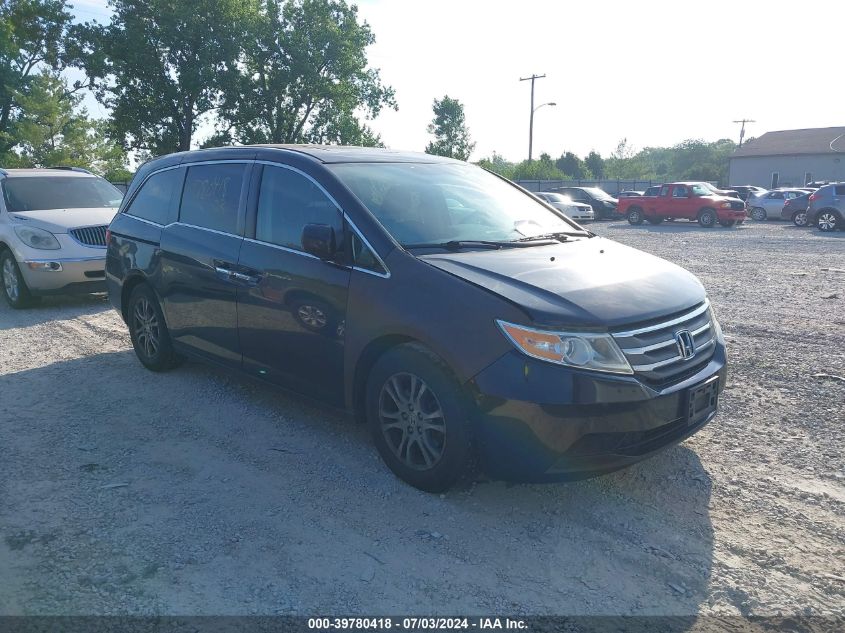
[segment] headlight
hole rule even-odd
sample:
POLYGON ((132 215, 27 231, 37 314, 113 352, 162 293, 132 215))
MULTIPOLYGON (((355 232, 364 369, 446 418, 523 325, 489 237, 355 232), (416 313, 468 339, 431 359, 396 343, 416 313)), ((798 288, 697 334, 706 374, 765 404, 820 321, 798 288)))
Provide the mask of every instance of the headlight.
POLYGON ((566 366, 613 373, 632 374, 632 369, 622 353, 610 335, 601 333, 549 331, 539 330, 497 320, 497 323, 507 338, 521 351, 531 357, 566 366))
POLYGON ((732 204, 729 202, 724 202, 719 206, 722 208, 726 208, 728 209, 732 207, 732 204))
POLYGON ((14 229, 16 234, 24 243, 32 248, 42 250, 57 250, 61 248, 60 244, 53 234, 40 228, 23 226, 15 226, 14 229))

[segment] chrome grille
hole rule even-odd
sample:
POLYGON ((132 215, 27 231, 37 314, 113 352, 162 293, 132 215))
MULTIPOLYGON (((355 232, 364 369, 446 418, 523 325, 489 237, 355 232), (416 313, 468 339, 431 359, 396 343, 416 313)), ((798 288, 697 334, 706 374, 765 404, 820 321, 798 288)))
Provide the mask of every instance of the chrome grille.
POLYGON ((631 365, 635 373, 652 383, 666 383, 685 374, 709 360, 715 351, 716 333, 709 302, 705 302, 674 318, 636 328, 623 331, 611 332, 613 337, 631 365), (685 329, 690 332, 694 346, 694 354, 688 358, 682 357, 680 347, 676 339, 676 333, 685 329))
POLYGON ((96 226, 73 229, 69 231, 70 235, 78 242, 87 246, 102 247, 106 247, 106 234, 107 226, 96 226))

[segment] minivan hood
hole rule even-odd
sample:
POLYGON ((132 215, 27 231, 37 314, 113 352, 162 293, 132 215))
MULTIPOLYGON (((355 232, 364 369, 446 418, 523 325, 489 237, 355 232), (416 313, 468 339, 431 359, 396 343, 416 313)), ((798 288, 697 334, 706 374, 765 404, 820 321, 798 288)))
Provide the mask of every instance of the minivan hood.
POLYGON ((539 325, 611 328, 661 317, 692 307, 705 299, 705 290, 696 277, 682 268, 665 260, 603 238, 595 237, 590 239, 574 239, 553 245, 495 250, 471 251, 419 256, 422 261, 496 294, 520 307, 539 325))
POLYGON ((49 210, 36 210, 12 213, 11 217, 18 221, 23 225, 41 228, 54 233, 66 233, 68 229, 91 226, 109 225, 118 208, 98 208, 57 209, 49 210))

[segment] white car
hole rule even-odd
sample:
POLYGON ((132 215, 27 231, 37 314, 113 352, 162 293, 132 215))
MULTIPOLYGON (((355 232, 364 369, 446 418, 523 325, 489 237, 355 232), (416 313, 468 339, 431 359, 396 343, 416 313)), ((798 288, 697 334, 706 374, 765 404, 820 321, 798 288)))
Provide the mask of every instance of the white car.
POLYGON ((562 212, 568 217, 574 220, 594 220, 594 212, 591 206, 587 204, 573 201, 570 197, 562 194, 551 192, 537 192, 534 195, 553 207, 562 212))
POLYGON ((121 192, 105 180, 79 168, 55 168, 51 169, 0 169, 0 272, 2 292, 7 303, 14 308, 26 307, 44 295, 100 292, 105 290, 106 231, 122 199, 121 192))

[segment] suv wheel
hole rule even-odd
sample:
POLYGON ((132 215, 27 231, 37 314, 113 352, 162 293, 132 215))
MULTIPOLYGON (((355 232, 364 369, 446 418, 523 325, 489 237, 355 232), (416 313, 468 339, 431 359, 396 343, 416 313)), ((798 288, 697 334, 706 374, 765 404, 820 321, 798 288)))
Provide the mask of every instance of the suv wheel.
POLYGON ((447 489, 458 480, 468 467, 471 454, 470 405, 460 385, 440 358, 418 344, 404 344, 390 350, 381 357, 371 371, 367 384, 366 401, 367 416, 374 442, 384 462, 397 476, 416 488, 430 492, 440 492, 447 489))
POLYGON ((766 220, 767 216, 765 209, 758 207, 754 207, 751 211, 751 218, 756 221, 762 221, 766 220))
POLYGON ((643 220, 643 216, 642 211, 639 207, 634 207, 628 210, 627 217, 629 224, 633 225, 637 225, 642 224, 643 220))
POLYGON ((808 224, 807 211, 796 211, 792 216, 792 221, 795 226, 802 227, 806 227, 808 224))
POLYGON ((2 284, 3 294, 6 301, 12 309, 22 309, 30 306, 38 301, 39 297, 32 296, 24 280, 17 263, 11 251, 7 249, 3 249, 0 253, 0 277, 2 277, 2 284))
POLYGON ((182 359, 175 351, 159 304, 151 288, 145 284, 140 284, 131 292, 127 313, 130 336, 136 355, 144 366, 155 372, 165 371, 174 367, 181 363, 182 359))
POLYGON ((824 232, 831 232, 837 230, 840 224, 840 219, 839 215, 836 211, 826 210, 819 213, 817 223, 820 230, 824 232))
POLYGON ((698 216, 698 222, 702 227, 709 228, 713 227, 717 220, 716 212, 712 209, 707 208, 702 210, 701 210, 698 216))

